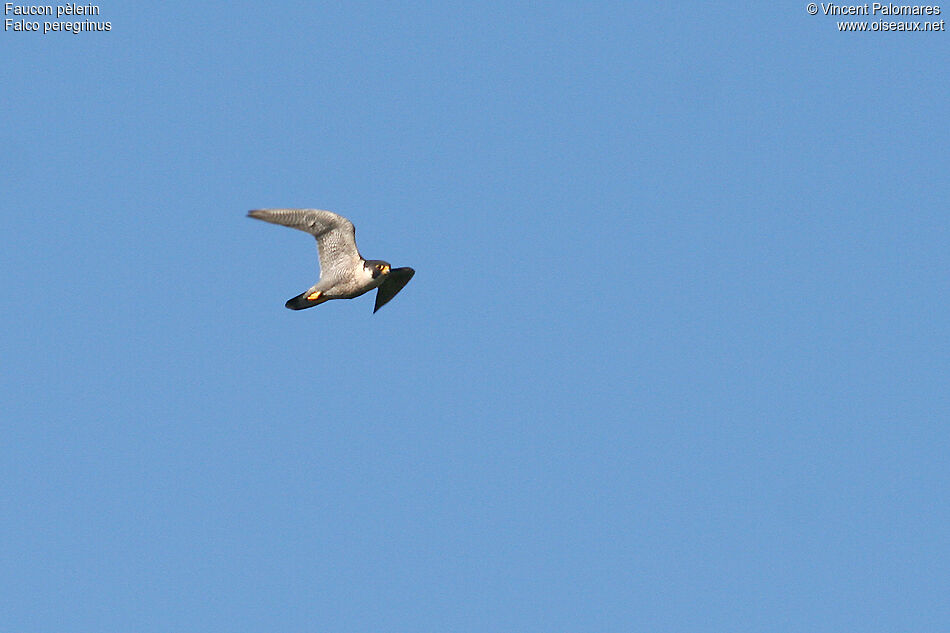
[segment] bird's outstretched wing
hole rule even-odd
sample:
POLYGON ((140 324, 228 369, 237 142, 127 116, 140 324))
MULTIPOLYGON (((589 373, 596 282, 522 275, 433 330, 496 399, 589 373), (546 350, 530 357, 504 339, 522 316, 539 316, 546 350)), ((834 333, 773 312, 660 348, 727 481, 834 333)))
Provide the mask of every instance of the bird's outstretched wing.
POLYGON ((313 209, 259 209, 248 212, 249 217, 305 231, 315 236, 317 242, 321 272, 321 279, 325 276, 341 276, 346 272, 358 267, 362 259, 356 246, 354 225, 347 219, 329 211, 313 209))
POLYGON ((401 289, 407 285, 415 273, 414 269, 407 267, 393 269, 386 277, 385 281, 378 287, 374 309, 374 313, 394 297, 401 289))

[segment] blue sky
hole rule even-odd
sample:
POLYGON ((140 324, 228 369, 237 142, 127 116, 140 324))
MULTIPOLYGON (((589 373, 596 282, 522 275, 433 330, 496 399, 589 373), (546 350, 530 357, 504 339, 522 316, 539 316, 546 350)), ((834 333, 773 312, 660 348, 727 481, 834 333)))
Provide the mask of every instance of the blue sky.
POLYGON ((703 7, 657 3, 279 3, 100 3, 110 33, 0 34, 2 218, 0 524, 0 630, 17 632, 154 631, 672 631, 937 631, 950 627, 950 591, 948 225, 947 33, 838 33, 833 18, 807 15, 804 3, 741 3, 703 7), (374 316, 372 295, 293 313, 282 304, 317 280, 316 251, 308 235, 246 219, 248 209, 277 206, 325 207, 352 218, 362 254, 418 270, 410 286, 374 316))

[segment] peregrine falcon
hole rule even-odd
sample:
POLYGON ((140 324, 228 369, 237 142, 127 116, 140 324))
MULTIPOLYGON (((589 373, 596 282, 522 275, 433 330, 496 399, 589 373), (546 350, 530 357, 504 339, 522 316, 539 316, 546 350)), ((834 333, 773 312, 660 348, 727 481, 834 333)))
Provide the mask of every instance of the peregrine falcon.
POLYGON ((333 299, 352 299, 378 287, 374 313, 394 297, 411 279, 415 271, 408 267, 392 269, 389 263, 379 260, 364 260, 358 251, 355 241, 355 229, 353 224, 345 218, 329 211, 312 209, 262 209, 249 211, 249 217, 305 231, 315 236, 317 244, 321 274, 318 282, 306 291, 286 302, 285 307, 294 310, 300 310, 312 307, 333 299))

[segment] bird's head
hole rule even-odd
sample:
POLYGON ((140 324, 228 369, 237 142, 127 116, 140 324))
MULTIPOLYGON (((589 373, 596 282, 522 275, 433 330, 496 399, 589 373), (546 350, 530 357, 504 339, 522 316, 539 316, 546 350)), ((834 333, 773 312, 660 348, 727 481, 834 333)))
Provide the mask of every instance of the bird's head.
POLYGON ((365 263, 365 268, 369 269, 373 279, 377 279, 382 275, 388 275, 391 269, 390 264, 384 261, 376 260, 372 260, 365 263))

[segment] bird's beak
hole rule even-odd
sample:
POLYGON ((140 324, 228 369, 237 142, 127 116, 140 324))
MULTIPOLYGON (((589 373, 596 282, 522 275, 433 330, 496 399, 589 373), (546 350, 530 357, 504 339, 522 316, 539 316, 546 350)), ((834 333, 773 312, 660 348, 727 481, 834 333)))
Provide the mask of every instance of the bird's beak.
POLYGON ((389 274, 391 269, 392 268, 388 265, 385 265, 382 270, 383 274, 389 274))

